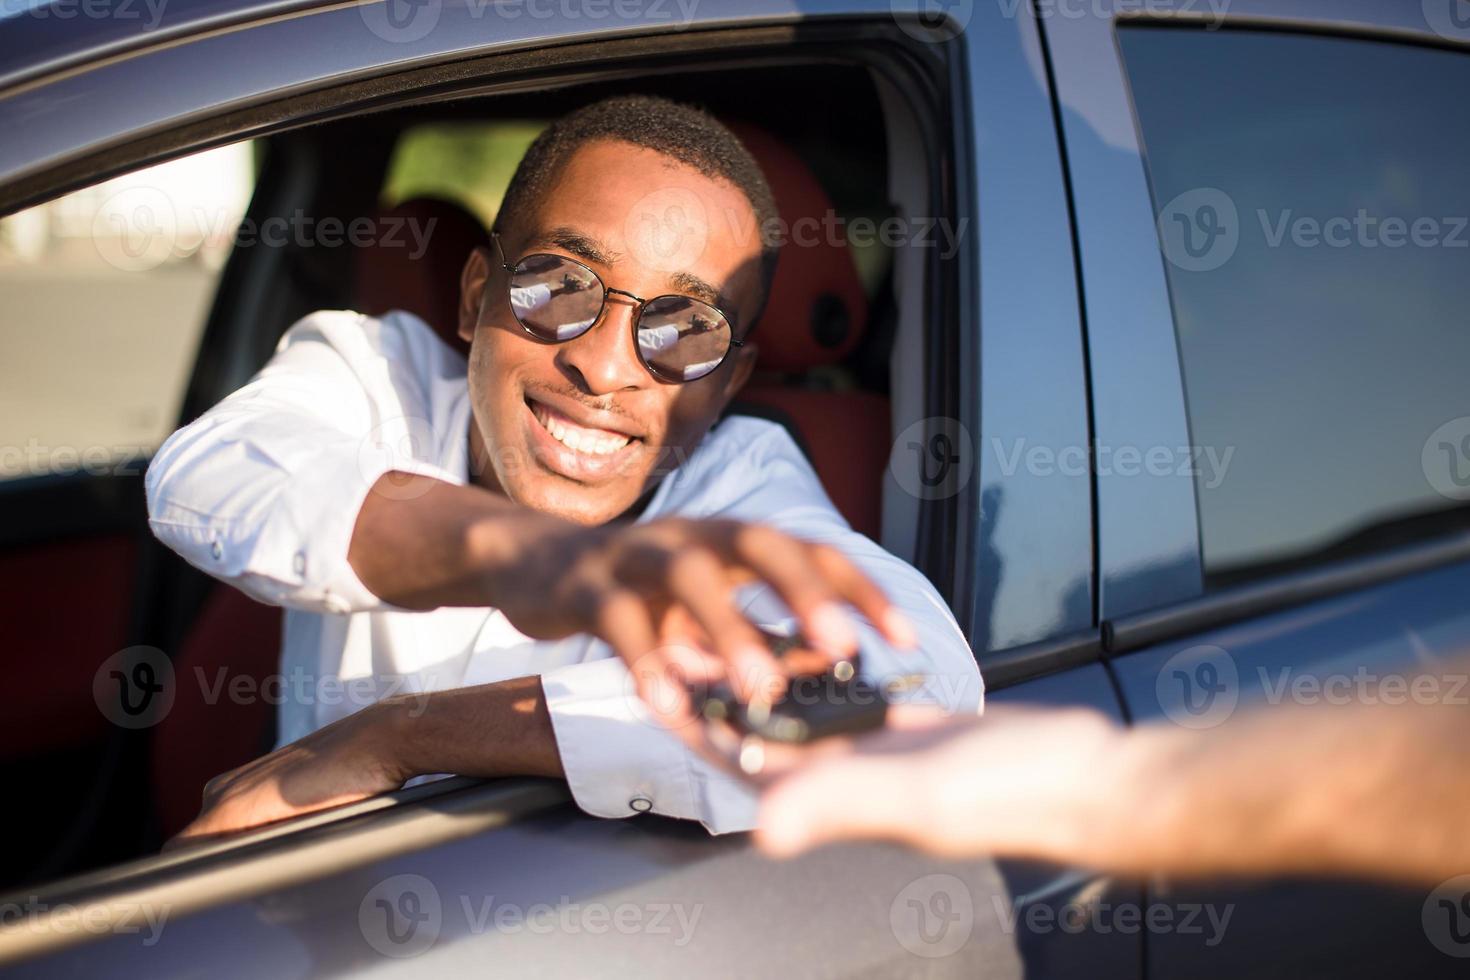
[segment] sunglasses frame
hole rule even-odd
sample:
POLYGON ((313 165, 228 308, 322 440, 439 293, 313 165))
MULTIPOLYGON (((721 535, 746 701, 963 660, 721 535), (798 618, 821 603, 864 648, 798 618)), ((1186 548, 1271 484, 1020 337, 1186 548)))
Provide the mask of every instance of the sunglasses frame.
MULTIPOLYGON (((615 294, 633 300, 636 304, 630 321, 635 349, 642 364, 651 376, 663 383, 680 384, 701 380, 714 374, 723 364, 733 349, 743 347, 745 341, 735 338, 735 321, 719 307, 700 299, 675 293, 663 294, 646 300, 627 291, 608 286, 601 276, 583 262, 558 253, 544 252, 532 252, 518 260, 518 265, 535 256, 543 255, 571 263, 585 270, 603 289, 603 295, 598 313, 584 330, 572 337, 548 339, 531 330, 512 309, 512 314, 518 324, 527 335, 540 342, 550 344, 565 343, 583 336, 597 326, 606 311, 608 296, 615 294), (729 343, 719 362, 707 372, 695 378, 671 378, 661 373, 649 362, 638 342, 638 325, 647 304, 666 298, 675 298, 700 303, 718 313, 730 327, 729 343)), ((497 232, 492 232, 491 236, 495 243, 502 268, 513 277, 516 273, 516 266, 509 263, 497 232)), ((506 292, 509 296, 509 279, 506 292)))

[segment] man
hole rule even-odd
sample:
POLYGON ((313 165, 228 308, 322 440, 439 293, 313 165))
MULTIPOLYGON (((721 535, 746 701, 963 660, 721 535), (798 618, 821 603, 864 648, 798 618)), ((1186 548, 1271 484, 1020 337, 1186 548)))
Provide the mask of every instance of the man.
POLYGON ((286 606, 282 672, 366 694, 282 704, 278 751, 210 782, 203 811, 181 837, 214 834, 360 798, 430 773, 564 775, 582 809, 607 818, 647 811, 698 819, 716 833, 752 827, 755 800, 742 784, 692 753, 642 708, 629 675, 666 724, 689 720, 687 683, 727 677, 744 700, 770 700, 783 680, 753 623, 801 631, 828 660, 861 652, 865 672, 922 679, 915 696, 955 711, 977 712, 982 692, 975 662, 941 600, 917 572, 845 526, 787 433, 776 425, 736 416, 715 424, 757 359, 751 332, 763 305, 775 255, 761 235, 779 219, 761 171, 734 135, 705 113, 656 98, 623 97, 593 104, 551 125, 528 150, 506 194, 489 250, 475 250, 464 266, 458 332, 471 346, 467 364, 420 321, 399 311, 376 320, 345 311, 313 314, 287 332, 270 363, 246 386, 166 441, 147 477, 150 524, 161 539, 198 567, 264 601, 286 606))

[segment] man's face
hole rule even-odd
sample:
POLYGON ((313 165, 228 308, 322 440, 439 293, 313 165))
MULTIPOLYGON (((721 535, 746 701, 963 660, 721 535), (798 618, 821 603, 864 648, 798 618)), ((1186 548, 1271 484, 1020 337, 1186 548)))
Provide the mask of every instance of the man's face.
MULTIPOLYGON (((463 278, 459 333, 471 343, 468 380, 474 418, 471 434, 472 480, 526 506, 589 525, 606 522, 630 508, 655 481, 687 458, 754 366, 755 347, 733 348, 721 367, 701 379, 676 385, 652 376, 638 357, 633 332, 634 299, 609 293, 601 319, 580 337, 558 344, 544 343, 525 333, 510 310, 507 273, 496 254, 477 251, 468 261, 463 278)), ((510 265, 531 253, 552 253, 576 259, 596 272, 606 286, 647 299, 670 293, 691 296, 718 306, 732 320, 735 338, 743 338, 760 297, 760 239, 751 207, 741 191, 652 150, 619 141, 601 140, 583 145, 570 156, 532 214, 503 216, 501 242, 510 265)))

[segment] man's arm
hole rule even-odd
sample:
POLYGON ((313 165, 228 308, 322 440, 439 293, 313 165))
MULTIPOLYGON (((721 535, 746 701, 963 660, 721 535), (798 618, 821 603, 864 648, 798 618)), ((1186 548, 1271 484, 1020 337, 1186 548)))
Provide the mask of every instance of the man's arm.
POLYGON ((1274 708, 1240 717, 1217 729, 1199 733, 1159 723, 1123 731, 1092 711, 996 707, 982 721, 910 716, 905 727, 817 757, 769 789, 762 802, 760 842, 769 852, 787 856, 825 841, 884 837, 943 854, 990 854, 1039 859, 1134 875, 1254 875, 1280 873, 1338 873, 1431 883, 1470 867, 1470 843, 1462 819, 1470 807, 1470 758, 1455 750, 1470 732, 1470 714, 1463 705, 1431 705, 1274 708), (883 795, 870 794, 875 784, 889 787, 883 795))
POLYGON ((842 604, 851 604, 877 624, 890 641, 908 647, 915 642, 913 627, 870 578, 836 547, 797 539, 771 527, 730 520, 662 519, 645 523, 587 527, 530 510, 477 487, 454 485, 429 476, 390 472, 380 476, 359 509, 347 557, 360 580, 371 592, 394 605, 415 609, 455 606, 495 606, 520 632, 537 639, 555 639, 585 632, 606 641, 634 672, 638 685, 682 719, 690 709, 675 678, 727 676, 744 698, 769 697, 781 687, 780 673, 760 636, 735 605, 735 589, 751 580, 768 584, 794 614, 817 648, 836 658, 857 652, 857 632, 842 604))
POLYGON ((280 749, 215 778, 206 786, 201 814, 175 838, 175 843, 227 833, 354 801, 398 788, 414 776, 446 772, 479 777, 514 775, 562 776, 562 766, 538 677, 526 677, 477 687, 393 697, 369 706, 280 749))

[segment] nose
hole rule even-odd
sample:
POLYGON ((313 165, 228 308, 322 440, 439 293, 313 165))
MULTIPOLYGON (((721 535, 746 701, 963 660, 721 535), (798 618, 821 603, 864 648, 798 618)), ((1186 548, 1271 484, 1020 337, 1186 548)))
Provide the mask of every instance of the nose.
POLYGON ((634 343, 632 320, 637 308, 633 300, 609 294, 599 321, 584 334, 559 346, 557 354, 558 367, 580 388, 590 395, 601 395, 619 391, 646 387, 653 380, 639 359, 634 343))

